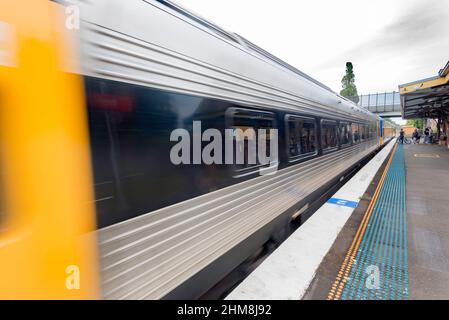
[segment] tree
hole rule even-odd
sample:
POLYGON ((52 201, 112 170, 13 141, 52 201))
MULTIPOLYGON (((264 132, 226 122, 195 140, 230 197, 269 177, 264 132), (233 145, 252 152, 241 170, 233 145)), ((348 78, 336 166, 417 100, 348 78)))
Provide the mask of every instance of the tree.
POLYGON ((422 130, 424 127, 424 120, 422 119, 408 119, 406 123, 408 125, 414 126, 414 127, 422 130))
POLYGON ((347 98, 351 99, 353 102, 357 103, 359 102, 359 98, 357 90, 355 83, 355 76, 353 70, 353 65, 351 62, 347 62, 346 65, 346 73, 344 77, 342 79, 342 85, 343 89, 340 91, 340 95, 347 98))

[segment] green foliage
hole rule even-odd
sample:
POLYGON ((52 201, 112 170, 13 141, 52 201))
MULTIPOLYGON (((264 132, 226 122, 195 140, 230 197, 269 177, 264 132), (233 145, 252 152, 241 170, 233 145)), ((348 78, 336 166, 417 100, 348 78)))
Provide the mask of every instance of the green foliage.
POLYGON ((424 120, 422 119, 408 119, 406 123, 408 125, 414 126, 414 127, 422 130, 424 127, 424 120))
POLYGON ((347 62, 346 65, 346 73, 344 77, 342 79, 342 85, 343 89, 340 91, 340 95, 344 97, 349 98, 356 103, 360 102, 359 101, 359 98, 357 90, 355 83, 355 76, 353 70, 353 65, 351 62, 347 62))
POLYGON ((400 125, 393 121, 392 119, 388 118, 383 118, 384 123, 384 127, 390 127, 395 128, 399 130, 400 129, 400 125))

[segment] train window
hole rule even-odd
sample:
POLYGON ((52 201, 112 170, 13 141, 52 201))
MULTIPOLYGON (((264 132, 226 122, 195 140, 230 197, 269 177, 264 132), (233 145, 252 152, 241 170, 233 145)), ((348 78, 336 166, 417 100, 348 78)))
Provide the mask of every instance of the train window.
POLYGON ((291 115, 287 115, 286 118, 287 137, 288 147, 288 154, 289 158, 293 160, 307 156, 313 155, 317 153, 316 140, 316 123, 315 119, 311 118, 295 116, 291 115))
POLYGON ((377 125, 378 124, 374 123, 372 124, 371 125, 371 139, 375 139, 377 136, 377 125))
POLYGON ((365 125, 363 124, 359 124, 360 140, 361 141, 365 141, 365 125))
POLYGON ((352 137, 351 132, 351 127, 349 124, 349 123, 344 122, 340 122, 340 144, 343 146, 349 145, 351 142, 352 137))
POLYGON ((257 111, 246 109, 232 108, 228 110, 228 118, 230 121, 228 128, 233 129, 234 144, 236 149, 234 156, 235 170, 239 173, 245 174, 248 173, 252 173, 254 170, 268 165, 260 163, 257 153, 259 141, 257 135, 259 129, 265 129, 267 134, 266 139, 266 149, 267 156, 270 156, 270 145, 273 132, 272 130, 276 128, 276 123, 273 112, 257 111), (238 153, 243 155, 243 163, 239 163, 237 156, 238 153), (243 143, 238 143, 238 141, 243 141, 243 143))
POLYGON ((366 140, 366 135, 365 137, 366 130, 366 126, 364 124, 360 124, 359 127, 360 131, 359 129, 360 133, 360 140, 362 141, 366 140))
POLYGON ((322 120, 321 123, 321 146, 323 151, 326 151, 334 149, 338 147, 338 130, 337 123, 336 121, 326 120, 322 120))
POLYGON ((355 143, 359 143, 360 141, 360 135, 359 124, 355 123, 352 123, 351 128, 352 126, 352 132, 353 142, 355 143))

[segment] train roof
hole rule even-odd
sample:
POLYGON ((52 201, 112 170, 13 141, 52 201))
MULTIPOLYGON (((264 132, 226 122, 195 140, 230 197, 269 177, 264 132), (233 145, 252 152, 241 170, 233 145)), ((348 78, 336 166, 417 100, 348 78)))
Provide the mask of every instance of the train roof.
POLYGON ((158 2, 172 9, 205 27, 218 35, 243 46, 253 52, 257 53, 267 59, 285 68, 310 81, 324 89, 329 91, 337 95, 332 89, 286 62, 268 52, 237 33, 229 32, 223 29, 212 22, 191 11, 190 11, 171 0, 155 0, 158 2))
POLYGON ((88 4, 82 0, 72 0, 83 9, 82 20, 81 51, 84 55, 80 66, 81 72, 87 75, 144 85, 150 84, 163 90, 173 90, 189 94, 206 96, 234 101, 243 105, 255 105, 278 108, 312 114, 320 113, 327 116, 348 119, 372 120, 379 118, 350 100, 339 95, 328 87, 237 34, 226 31, 213 23, 183 8, 171 0, 133 0, 126 6, 122 6, 120 0, 90 0, 88 4), (124 16, 133 16, 135 23, 131 24, 125 22, 124 16), (154 69, 154 61, 163 61, 163 68, 154 69), (140 59, 137 65, 135 59, 140 59))
POLYGON ((172 0, 155 0, 155 1, 164 5, 201 25, 210 31, 223 38, 236 44, 244 47, 248 50, 259 55, 268 60, 294 73, 335 95, 339 98, 346 101, 352 105, 353 109, 365 114, 372 114, 371 112, 359 106, 351 100, 342 96, 324 84, 305 73, 288 63, 277 57, 253 43, 242 36, 236 33, 225 30, 214 23, 187 9, 172 0))

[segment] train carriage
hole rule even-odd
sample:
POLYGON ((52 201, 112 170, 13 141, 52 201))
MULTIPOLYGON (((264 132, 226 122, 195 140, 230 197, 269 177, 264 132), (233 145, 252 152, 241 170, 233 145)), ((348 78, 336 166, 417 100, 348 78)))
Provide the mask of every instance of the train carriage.
MULTIPOLYGON (((96 220, 95 226, 59 235, 58 241, 71 243, 71 251, 79 251, 74 237, 89 235, 84 264, 95 281, 78 295, 65 291, 64 283, 55 282, 54 295, 62 292, 69 297, 93 297, 111 299, 198 298, 266 242, 326 190, 385 143, 391 135, 383 135, 381 119, 337 94, 327 87, 236 34, 228 32, 168 1, 148 1, 92 0, 46 3, 37 0, 35 6, 47 14, 45 23, 34 21, 28 23, 41 23, 41 28, 59 28, 67 6, 74 5, 80 9, 81 28, 63 34, 64 39, 50 37, 44 40, 49 47, 58 47, 63 40, 71 39, 77 46, 69 51, 55 50, 56 55, 42 56, 56 66, 60 60, 72 59, 61 72, 76 80, 62 83, 65 94, 83 97, 85 101, 59 107, 78 109, 77 117, 86 121, 75 129, 86 133, 87 138, 69 150, 54 150, 58 145, 47 144, 61 162, 60 152, 73 153, 85 146, 91 165, 80 170, 79 163, 64 164, 60 171, 75 170, 86 179, 79 183, 91 192, 96 215, 86 208, 87 221, 96 220), (184 129, 193 140, 195 123, 201 123, 201 132, 214 128, 225 135, 226 130, 276 130, 278 139, 278 155, 271 174, 260 174, 262 165, 258 163, 228 164, 195 162, 193 146, 191 163, 174 164, 169 156, 175 143, 170 137, 175 130, 184 129)), ((0 259, 14 261, 22 254, 20 246, 12 254, 5 243, 0 249, 0 259)), ((65 207, 81 199, 73 189, 63 197, 65 207)), ((0 277, 0 288, 12 285, 4 280, 15 272, 9 267, 0 277)), ((28 191, 15 200, 20 202, 40 187, 33 183, 28 191)), ((48 246, 55 238, 39 238, 35 245, 48 246)), ((24 282, 18 295, 34 296, 24 282)), ((36 131, 22 143, 32 143, 41 133, 36 131)), ((50 179, 42 183, 52 184, 55 191, 62 181, 50 179)), ((25 70, 34 66, 20 62, 15 68, 25 70)), ((64 126, 71 120, 62 117, 53 120, 64 126)), ((35 37, 27 28, 23 28, 23 37, 35 37)), ((30 89, 23 94, 37 98, 38 93, 30 89)), ((7 72, 1 74, 3 83, 11 80, 7 72)), ((6 207, 7 214, 13 222, 15 213, 6 207)), ((51 84, 38 84, 51 93, 51 84)), ((54 223, 45 225, 50 230, 59 226, 54 223)), ((38 262, 44 264, 52 259, 48 256, 38 262)), ((8 18, 13 25, 18 14, 8 18)), ((247 138, 244 148, 249 148, 251 138, 247 138)), ((56 207, 53 214, 65 215, 56 207)), ((55 249, 53 254, 68 255, 55 249)), ((27 252, 38 249, 28 245, 27 252)), ((45 125, 34 129, 45 131, 45 125)), ((71 260, 63 258, 61 265, 71 260)), ((207 144, 202 140, 200 149, 207 144)))

